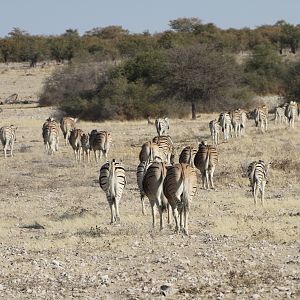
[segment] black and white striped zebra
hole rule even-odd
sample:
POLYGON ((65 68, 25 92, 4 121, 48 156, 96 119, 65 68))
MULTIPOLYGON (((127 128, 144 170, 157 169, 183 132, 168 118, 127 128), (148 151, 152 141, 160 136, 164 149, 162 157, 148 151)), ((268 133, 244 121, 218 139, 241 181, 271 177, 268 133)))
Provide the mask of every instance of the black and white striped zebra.
POLYGON ((143 179, 148 167, 152 162, 148 161, 150 160, 141 161, 137 168, 136 177, 137 175, 137 183, 140 193, 141 202, 142 206, 142 211, 143 215, 146 215, 145 203, 144 199, 145 197, 145 193, 143 187, 143 179))
POLYGON ((192 146, 186 146, 182 151, 179 157, 179 163, 183 163, 191 165, 193 168, 194 166, 194 158, 197 152, 197 149, 192 146))
POLYGON ((59 127, 57 122, 52 118, 48 118, 44 124, 43 125, 42 130, 42 134, 46 151, 49 153, 47 154, 54 154, 57 150, 58 152, 59 140, 59 127))
POLYGON ((4 156, 6 159, 7 155, 7 151, 9 147, 10 149, 10 156, 13 157, 13 153, 14 143, 16 140, 16 133, 17 127, 13 125, 9 125, 11 126, 5 126, 0 128, 0 139, 3 146, 4 156))
POLYGON ((194 161, 196 168, 200 170, 202 177, 203 190, 204 189, 209 189, 210 186, 213 190, 214 188, 213 177, 216 165, 218 164, 218 153, 216 148, 211 145, 208 145, 206 141, 202 141, 199 145, 199 148, 197 153, 196 154, 194 161))
POLYGON ((65 145, 67 145, 69 142, 69 138, 72 130, 76 128, 76 123, 78 120, 77 118, 67 117, 63 117, 60 122, 60 127, 64 136, 65 141, 65 145))
POLYGON ((287 122, 287 117, 285 115, 286 106, 279 106, 275 108, 275 124, 286 124, 287 122))
POLYGON ((287 118, 289 123, 289 127, 294 128, 294 124, 296 117, 298 114, 298 107, 296 102, 294 101, 290 101, 290 102, 286 107, 285 111, 285 115, 287 118))
POLYGON ((188 221, 189 211, 192 199, 194 197, 197 187, 197 177, 196 172, 194 168, 187 164, 176 164, 167 168, 167 174, 164 181, 163 186, 164 195, 165 195, 172 209, 172 210, 176 225, 176 232, 181 231, 187 235, 188 235, 188 221))
POLYGON ((69 138, 69 143, 73 149, 74 153, 75 161, 81 161, 82 146, 81 139, 83 132, 81 129, 76 128, 72 130, 71 131, 69 138))
POLYGON ((162 118, 159 118, 155 120, 155 124, 157 132, 157 133, 159 136, 166 135, 168 134, 169 126, 169 119, 166 117, 162 118))
POLYGON ((165 159, 165 155, 163 151, 162 151, 157 143, 152 141, 147 141, 149 142, 144 143, 139 154, 139 158, 140 162, 144 162, 143 161, 150 163, 148 162, 159 161, 164 161, 165 159))
POLYGON ((264 203, 265 185, 266 185, 268 181, 269 165, 266 165, 264 161, 263 160, 259 160, 258 162, 254 161, 248 166, 247 173, 252 191, 252 194, 254 198, 254 203, 256 206, 257 202, 258 195, 260 192, 261 200, 261 204, 263 207, 264 203))
POLYGON ((90 137, 89 134, 83 133, 81 136, 81 144, 83 157, 83 161, 87 160, 87 162, 90 162, 90 149, 91 151, 89 140, 90 137))
POLYGON ((165 158, 162 160, 168 164, 174 164, 175 154, 175 149, 174 144, 171 137, 169 136, 155 136, 152 141, 158 144, 158 145, 162 152, 165 158))
POLYGON ((260 128, 262 132, 263 132, 267 131, 268 127, 268 109, 266 105, 264 105, 256 108, 252 111, 251 111, 247 114, 248 118, 253 119, 254 119, 255 123, 255 126, 260 128))
POLYGON ((242 118, 242 114, 240 109, 236 109, 230 113, 231 117, 232 125, 234 133, 236 138, 241 136, 241 132, 243 124, 242 118))
POLYGON ((218 121, 222 129, 222 131, 224 134, 224 139, 226 143, 231 136, 232 138, 232 123, 230 115, 228 112, 224 112, 220 113, 218 121))
POLYGON ((145 194, 148 198, 151 206, 152 214, 152 218, 153 228, 155 228, 155 208, 157 208, 159 212, 160 218, 160 230, 164 229, 163 228, 163 211, 168 210, 168 223, 170 223, 170 212, 168 204, 168 201, 165 196, 163 192, 163 183, 166 176, 167 171, 166 164, 162 162, 153 162, 148 166, 146 171, 143 177, 142 186, 143 190, 145 194))
POLYGON ((92 130, 90 134, 90 138, 89 141, 91 149, 92 150, 94 151, 95 159, 96 163, 98 163, 98 160, 102 158, 102 153, 104 153, 106 159, 111 146, 112 140, 110 133, 103 131, 92 130))
POLYGON ((101 188, 106 194, 107 200, 109 204, 111 211, 111 224, 113 224, 120 221, 119 205, 126 182, 125 170, 122 164, 114 159, 106 162, 100 169, 99 183, 101 188))
POLYGON ((219 122, 216 119, 209 122, 209 127, 212 139, 212 142, 214 146, 217 146, 219 143, 219 137, 221 129, 222 129, 219 122))

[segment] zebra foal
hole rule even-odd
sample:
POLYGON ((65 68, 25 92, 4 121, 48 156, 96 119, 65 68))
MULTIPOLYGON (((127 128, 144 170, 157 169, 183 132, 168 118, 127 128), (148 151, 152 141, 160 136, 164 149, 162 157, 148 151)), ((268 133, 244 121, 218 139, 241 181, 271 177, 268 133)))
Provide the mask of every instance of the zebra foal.
POLYGON ((181 231, 187 235, 188 235, 188 222, 189 210, 192 199, 195 194, 197 186, 197 178, 196 173, 194 168, 187 164, 183 164, 181 163, 168 167, 167 173, 163 185, 163 191, 172 209, 173 215, 175 222, 176 226, 175 230, 177 233, 181 231))
POLYGON ((155 120, 155 124, 158 136, 160 136, 168 134, 169 126, 169 119, 166 117, 162 118, 159 118, 155 120))
POLYGON ((102 157, 102 153, 104 153, 106 159, 111 146, 112 140, 110 133, 103 131, 92 130, 90 134, 89 141, 90 147, 93 152, 94 150, 95 160, 97 164, 100 158, 100 161, 102 157))
POLYGON ((5 126, 0 128, 0 139, 3 146, 4 156, 6 159, 7 155, 7 151, 9 147, 10 149, 10 156, 13 157, 13 153, 14 143, 16 140, 16 133, 17 127, 13 126, 15 125, 11 125, 9 126, 5 126))
POLYGON ((48 154, 54 154, 55 151, 58 151, 59 141, 59 127, 56 121, 52 118, 48 118, 44 124, 43 123, 42 131, 42 135, 46 151, 48 151, 48 154))
POLYGON ((122 164, 114 159, 110 161, 108 161, 100 168, 99 183, 101 189, 105 192, 111 211, 111 224, 113 224, 120 221, 119 206, 120 201, 122 196, 123 190, 127 182, 126 181, 125 170, 122 164))
POLYGON ((60 127, 64 136, 65 141, 65 145, 67 145, 69 142, 70 135, 72 130, 76 128, 76 123, 78 120, 77 118, 67 117, 63 117, 60 122, 60 127))
POLYGON ((220 124, 219 123, 216 119, 209 122, 209 128, 211 133, 212 141, 213 145, 216 146, 219 144, 219 140, 220 130, 222 129, 220 124))

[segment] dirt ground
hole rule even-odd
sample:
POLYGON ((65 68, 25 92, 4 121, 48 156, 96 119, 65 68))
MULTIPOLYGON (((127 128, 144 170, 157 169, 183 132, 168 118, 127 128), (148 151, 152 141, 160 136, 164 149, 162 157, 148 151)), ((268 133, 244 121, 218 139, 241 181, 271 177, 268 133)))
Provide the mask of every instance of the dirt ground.
MULTIPOLYGON (((0 299, 239 299, 267 299, 300 298, 300 209, 299 200, 300 158, 299 121, 294 130, 270 122, 270 131, 262 135, 249 120, 246 136, 219 145, 220 160, 215 176, 216 191, 206 191, 199 188, 191 205, 190 236, 174 235, 174 222, 162 231, 152 229, 151 214, 148 204, 146 217, 142 215, 139 193, 136 182, 136 171, 140 146, 156 134, 154 125, 147 125, 147 121, 94 123, 80 121, 77 126, 87 132, 92 129, 107 130, 112 133, 113 145, 108 157, 122 160, 126 170, 128 182, 120 204, 121 224, 111 226, 109 206, 98 184, 99 169, 104 161, 97 165, 92 157, 92 163, 75 163, 70 146, 65 146, 61 135, 59 152, 52 156, 45 154, 41 133, 42 124, 47 117, 56 113, 54 108, 40 108, 33 105, 5 105, 0 115, 0 126, 11 124, 18 126, 14 157, 5 159, 2 150, 0 154, 0 214, 1 218, 0 241, 0 299), (245 172, 248 163, 260 158, 273 162, 267 187, 265 208, 254 206, 245 172)), ((208 121, 217 115, 201 115, 197 121, 183 120, 170 120, 170 133, 177 148, 177 156, 185 145, 196 145, 203 139, 209 139, 208 121)))

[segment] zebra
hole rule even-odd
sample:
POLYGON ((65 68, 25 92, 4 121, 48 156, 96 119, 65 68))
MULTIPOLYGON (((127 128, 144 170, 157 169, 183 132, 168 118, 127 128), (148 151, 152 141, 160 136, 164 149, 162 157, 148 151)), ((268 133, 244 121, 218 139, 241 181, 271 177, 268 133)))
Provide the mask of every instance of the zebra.
POLYGON ((282 124, 287 123, 287 117, 285 115, 285 111, 286 107, 284 105, 283 107, 279 106, 275 108, 275 124, 282 124))
POLYGON ((78 120, 77 118, 67 117, 63 117, 60 122, 60 126, 63 134, 64 136, 65 141, 65 145, 67 145, 69 142, 69 138, 72 130, 76 128, 76 123, 78 120))
POLYGON ((246 132, 246 128, 247 114, 245 110, 241 109, 238 110, 240 110, 241 118, 241 135, 244 135, 246 132))
POLYGON ((170 136, 169 135, 167 136, 158 136, 154 137, 152 141, 158 144, 158 145, 162 152, 164 156, 164 160, 162 160, 168 164, 174 164, 175 154, 175 149, 174 144, 170 136))
POLYGON ((148 162, 157 160, 161 161, 164 160, 164 154, 160 148, 157 143, 151 141, 147 141, 149 142, 144 143, 139 154, 139 158, 140 162, 146 161, 148 162))
POLYGON ((96 163, 98 163, 98 160, 102 158, 102 153, 104 153, 106 160, 112 141, 111 134, 105 131, 98 131, 94 129, 94 130, 91 131, 89 141, 91 149, 94 151, 95 159, 96 163), (99 155, 97 155, 97 151, 99 151, 99 155))
POLYGON ((219 122, 222 129, 222 131, 224 134, 224 139, 226 143, 231 135, 232 138, 232 123, 230 115, 231 114, 227 112, 224 112, 220 113, 218 121, 219 122))
POLYGON ((83 158, 83 160, 84 162, 86 157, 88 163, 89 161, 90 163, 90 149, 89 136, 90 138, 89 134, 83 133, 81 136, 81 143, 83 158))
POLYGON ((107 200, 109 204, 111 211, 111 224, 113 224, 120 221, 119 207, 119 203, 121 199, 122 194, 127 182, 125 174, 125 170, 122 163, 118 162, 114 159, 106 162, 100 169, 99 182, 100 187, 106 194, 107 200))
POLYGON ((195 156, 194 163, 197 169, 199 169, 201 173, 202 177, 203 190, 204 189, 209 189, 209 184, 212 189, 214 189, 213 176, 215 168, 218 163, 218 153, 216 148, 211 145, 207 145, 207 141, 202 141, 199 145, 198 151, 195 156))
POLYGON ((166 135, 168 133, 169 127, 169 119, 166 117, 162 118, 160 118, 155 120, 155 124, 158 136, 166 135))
POLYGON ((218 120, 215 119, 209 122, 209 128, 211 133, 212 141, 213 145, 216 146, 219 144, 219 139, 220 131, 221 127, 218 121, 218 120))
POLYGON ((183 163, 191 165, 193 168, 194 166, 194 158, 198 150, 191 146, 186 146, 182 151, 179 157, 179 163, 183 163))
POLYGON ((266 165, 264 161, 263 160, 259 160, 258 162, 254 161, 248 166, 247 173, 252 191, 252 194, 254 198, 254 202, 255 206, 257 204, 257 200, 258 194, 260 191, 261 199, 261 204, 263 207, 264 203, 265 186, 268 182, 269 165, 266 165))
POLYGON ((42 134, 46 151, 48 151, 48 154, 52 154, 56 151, 58 151, 59 141, 59 128, 58 124, 54 119, 50 117, 46 121, 43 125, 42 130, 42 134))
POLYGON ((81 139, 83 132, 81 129, 76 129, 76 128, 71 130, 69 138, 69 143, 72 147, 74 151, 75 162, 76 161, 80 161, 81 159, 82 146, 81 139))
POLYGON ((287 118, 289 123, 289 127, 294 128, 294 125, 295 119, 298 113, 298 107, 296 102, 294 101, 290 101, 290 102, 286 107, 285 111, 285 115, 287 118))
POLYGON ((251 119, 251 118, 255 120, 255 126, 257 127, 259 126, 262 132, 267 131, 268 125, 268 109, 266 105, 264 105, 256 108, 252 111, 249 112, 247 116, 251 119))
POLYGON ((167 171, 166 164, 162 162, 152 162, 148 167, 143 177, 142 186, 143 190, 145 194, 148 198, 151 206, 152 212, 152 218, 153 228, 155 228, 155 206, 158 209, 160 217, 160 230, 164 229, 163 228, 163 217, 162 215, 164 210, 168 210, 168 223, 170 223, 170 212, 168 204, 168 201, 164 195, 163 190, 163 183, 166 176, 167 171))
POLYGON ((187 235, 188 235, 188 218, 191 201, 195 194, 197 186, 197 177, 196 172, 194 168, 187 164, 180 163, 172 166, 168 167, 166 176, 163 185, 163 190, 164 194, 168 200, 170 206, 171 206, 176 225, 175 231, 177 232, 181 231, 187 235), (178 223, 178 216, 180 221, 178 223))
POLYGON ((13 157, 13 151, 14 143, 16 140, 16 131, 18 127, 14 126, 15 125, 12 125, 8 126, 4 126, 0 128, 0 139, 3 146, 4 156, 6 159, 7 155, 7 151, 9 147, 10 149, 10 156, 13 157))
POLYGON ((236 109, 230 113, 232 125, 235 135, 236 138, 241 136, 242 124, 242 114, 240 109, 236 109))
POLYGON ((142 206, 142 214, 145 215, 146 215, 145 204, 144 200, 145 194, 143 187, 143 179, 148 167, 151 163, 152 162, 147 161, 143 161, 138 165, 136 174, 137 178, 137 184, 140 191, 140 195, 142 206))

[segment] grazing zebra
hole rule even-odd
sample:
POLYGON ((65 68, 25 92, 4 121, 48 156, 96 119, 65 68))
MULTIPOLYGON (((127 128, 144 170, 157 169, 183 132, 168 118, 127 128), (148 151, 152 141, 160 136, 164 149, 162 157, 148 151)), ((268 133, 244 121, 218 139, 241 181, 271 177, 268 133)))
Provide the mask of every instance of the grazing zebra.
POLYGON ((222 131, 224 134, 224 139, 226 143, 231 135, 232 137, 232 124, 230 114, 226 112, 221 112, 223 113, 220 113, 218 121, 219 122, 222 129, 222 131))
POLYGON ((251 118, 255 120, 255 126, 257 127, 259 126, 262 132, 267 131, 268 123, 268 109, 266 105, 264 105, 254 109, 254 110, 249 112, 247 116, 251 119, 251 118))
POLYGON ((248 166, 247 173, 250 183, 251 189, 252 187, 252 192, 254 199, 255 206, 257 203, 257 199, 259 191, 260 192, 261 198, 261 203, 262 207, 264 204, 264 200, 265 186, 268 181, 268 175, 269 171, 268 168, 269 166, 265 164, 265 162, 261 160, 257 161, 259 162, 254 161, 248 166))
POLYGON ((163 185, 163 191, 172 209, 172 210, 176 225, 176 232, 181 231, 187 235, 188 235, 188 218, 191 201, 195 194, 197 186, 197 179, 196 172, 194 168, 187 164, 176 164, 168 168, 167 173, 163 185), (178 221, 178 216, 180 220, 180 224, 178 221))
POLYGON ((95 159, 96 163, 98 163, 98 160, 102 158, 102 153, 104 153, 106 160, 107 158, 108 152, 109 152, 112 140, 110 133, 103 131, 91 130, 89 141, 91 149, 94 151, 95 159), (99 151, 99 155, 97 155, 97 151, 99 151))
POLYGON ((287 122, 287 117, 285 115, 285 111, 286 107, 284 106, 285 107, 278 106, 277 108, 276 106, 275 113, 275 124, 286 124, 287 122))
POLYGON ((48 154, 54 154, 55 151, 58 151, 59 141, 59 127, 57 122, 52 118, 48 118, 44 124, 43 125, 42 130, 42 134, 44 142, 45 148, 48 152, 48 154))
POLYGON ((106 194, 107 200, 109 204, 111 211, 111 224, 113 224, 120 221, 119 207, 119 203, 125 186, 127 182, 126 181, 125 170, 122 164, 114 159, 112 161, 108 161, 102 166, 100 170, 99 183, 101 188, 106 194))
POLYGON ((155 136, 152 141, 158 144, 158 145, 162 152, 164 156, 164 160, 162 160, 168 164, 174 164, 175 153, 175 149, 174 144, 170 136, 155 136))
POLYGON ((186 146, 182 151, 179 157, 179 163, 183 163, 191 165, 193 168, 194 166, 194 158, 198 150, 191 146, 186 146))
POLYGON ((163 117, 165 118, 160 118, 155 120, 155 124, 157 132, 158 135, 160 136, 168 134, 169 126, 169 121, 167 117, 163 117))
POLYGON ((247 118, 247 114, 245 110, 241 109, 238 110, 240 110, 241 118, 241 135, 244 135, 245 134, 246 124, 247 118))
POLYGON ((76 123, 78 119, 77 118, 67 117, 63 117, 60 122, 60 125, 62 132, 64 136, 65 141, 65 145, 67 145, 68 144, 70 135, 72 130, 76 128, 76 123))
POLYGON ((69 143, 72 147, 74 151, 75 162, 76 161, 80 161, 81 159, 81 155, 82 147, 81 138, 83 134, 83 131, 80 129, 76 129, 76 128, 71 130, 69 138, 69 143))
POLYGON ((203 190, 204 189, 209 189, 209 184, 212 189, 214 189, 213 178, 214 171, 216 166, 218 163, 218 153, 216 149, 216 148, 211 145, 208 145, 206 141, 202 141, 199 145, 199 148, 194 160, 194 165, 195 163, 196 168, 200 170, 202 177, 203 190))
POLYGON ((294 125, 295 119, 298 113, 298 107, 296 102, 294 101, 290 101, 290 102, 286 107, 285 111, 285 115, 287 118, 289 123, 289 127, 294 128, 294 125))
POLYGON ((236 138, 241 136, 242 122, 242 116, 241 111, 240 109, 236 109, 230 113, 231 119, 232 124, 235 135, 236 138))
POLYGON ((7 156, 7 151, 9 147, 10 149, 10 156, 13 157, 13 151, 14 143, 16 140, 16 133, 17 127, 13 126, 15 125, 11 125, 9 126, 5 126, 0 128, 0 139, 3 146, 4 154, 5 159, 7 156))
POLYGON ((219 139, 220 131, 221 127, 218 121, 216 119, 209 122, 209 128, 211 133, 212 141, 213 145, 216 146, 219 144, 219 139))
POLYGON ((167 171, 165 163, 161 162, 152 162, 148 167, 144 175, 142 183, 142 187, 145 194, 149 199, 150 205, 151 205, 152 213, 153 228, 155 228, 155 206, 158 209, 160 217, 160 230, 164 229, 163 228, 163 217, 162 215, 164 210, 168 210, 168 223, 170 223, 170 213, 168 205, 168 201, 165 197, 163 191, 163 183, 166 176, 167 171))
POLYGON ((89 138, 89 134, 83 133, 81 136, 81 144, 83 156, 83 160, 84 162, 86 157, 87 162, 90 162, 90 147, 89 138))
POLYGON ((156 160, 163 161, 164 159, 164 154, 160 148, 157 143, 151 141, 147 141, 149 142, 144 143, 139 154, 139 158, 140 162, 144 162, 143 161, 147 162, 151 162, 156 160))

